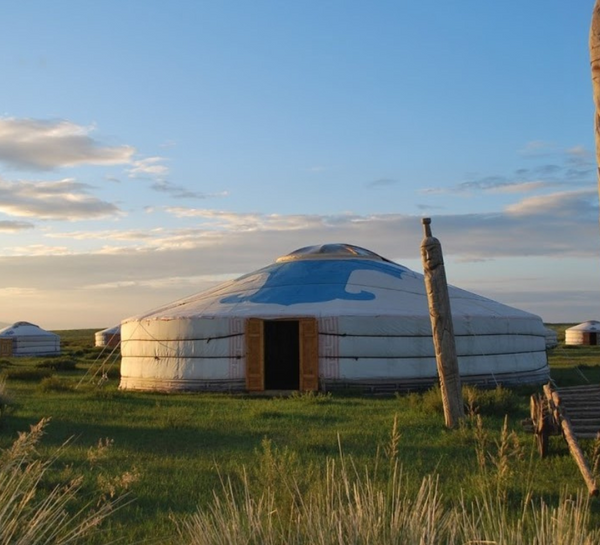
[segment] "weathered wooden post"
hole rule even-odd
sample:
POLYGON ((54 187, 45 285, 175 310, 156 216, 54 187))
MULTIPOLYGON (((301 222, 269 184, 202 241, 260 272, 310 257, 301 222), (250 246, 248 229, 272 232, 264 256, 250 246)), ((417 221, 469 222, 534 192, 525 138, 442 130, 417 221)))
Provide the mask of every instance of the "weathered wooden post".
POLYGON ((597 177, 600 194, 600 0, 596 0, 593 10, 589 36, 589 47, 591 70, 591 74, 593 93, 593 98, 595 106, 595 121, 594 125, 595 129, 595 137, 597 177))
POLYGON ((421 246, 421 251, 431 324, 444 411, 445 423, 448 428, 454 428, 460 419, 464 417, 464 408, 462 396, 461 383, 455 344, 451 310, 441 245, 438 239, 433 237, 430 226, 431 218, 423 218, 424 236, 421 246))

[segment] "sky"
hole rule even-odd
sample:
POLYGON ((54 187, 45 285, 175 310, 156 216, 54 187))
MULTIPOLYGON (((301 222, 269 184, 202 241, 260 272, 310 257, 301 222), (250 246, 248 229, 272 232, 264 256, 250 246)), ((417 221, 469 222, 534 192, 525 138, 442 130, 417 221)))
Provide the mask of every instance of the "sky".
POLYGON ((524 0, 442 2, 430 0, 177 0, 169 2, 152 0, 30 0, 3 5, 0 41, 0 325, 26 320, 47 329, 103 328, 272 263, 278 257, 305 246, 335 242, 359 245, 421 273, 422 217, 431 217, 433 233, 442 245, 448 282, 540 316, 548 323, 600 320, 600 233, 588 36, 594 0, 524 0))

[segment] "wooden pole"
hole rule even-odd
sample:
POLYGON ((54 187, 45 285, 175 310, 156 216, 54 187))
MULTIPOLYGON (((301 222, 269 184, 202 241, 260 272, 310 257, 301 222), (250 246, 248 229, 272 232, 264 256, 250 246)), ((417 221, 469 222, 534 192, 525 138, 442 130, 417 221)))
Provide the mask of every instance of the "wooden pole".
POLYGON ((427 294, 436 358, 444 411, 445 423, 448 428, 454 428, 464 416, 464 406, 462 396, 461 383, 455 344, 451 310, 441 245, 438 239, 433 237, 430 226, 431 218, 423 218, 424 236, 421 246, 421 253, 424 270, 425 285, 427 294))
POLYGON ((595 115, 594 119, 596 155, 597 177, 599 192, 600 194, 600 0, 596 0, 593 10, 589 36, 589 48, 591 68, 591 74, 593 93, 593 99, 595 106, 595 115))

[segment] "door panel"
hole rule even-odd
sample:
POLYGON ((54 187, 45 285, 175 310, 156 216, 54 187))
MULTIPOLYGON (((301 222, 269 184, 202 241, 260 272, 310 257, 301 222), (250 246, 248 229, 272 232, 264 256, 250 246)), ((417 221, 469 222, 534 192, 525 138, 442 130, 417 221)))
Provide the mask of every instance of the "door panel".
POLYGON ((264 391, 264 325, 262 320, 255 318, 249 318, 246 322, 246 389, 249 391, 264 391))
POLYGON ((316 318, 303 318, 299 320, 300 352, 300 389, 304 391, 314 391, 318 390, 319 385, 318 381, 319 377, 318 342, 318 327, 316 318))

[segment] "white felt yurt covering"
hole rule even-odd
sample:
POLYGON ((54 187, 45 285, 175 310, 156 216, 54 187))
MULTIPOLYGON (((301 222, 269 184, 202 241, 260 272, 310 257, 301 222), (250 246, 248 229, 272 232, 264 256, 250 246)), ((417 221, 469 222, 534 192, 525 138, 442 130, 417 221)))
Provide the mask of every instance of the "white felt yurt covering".
POLYGON ((565 332, 565 345, 596 345, 600 344, 600 321, 590 320, 566 329, 565 332))
MULTIPOLYGON (((429 385, 438 379, 428 306, 423 276, 362 248, 345 244, 328 244, 300 249, 264 268, 148 313, 124 320, 121 325, 121 388, 148 390, 224 390, 315 389, 358 388, 364 391, 394 391, 429 385)), ((549 379, 549 371, 546 356, 546 331, 539 317, 457 288, 449 287, 460 372, 464 382, 495 384, 541 383, 549 379)))
POLYGON ((32 356, 53 355, 60 354, 60 337, 53 333, 44 330, 38 326, 27 322, 21 321, 0 330, 0 340, 11 343, 11 355, 16 356, 32 356))
POLYGON ((113 327, 102 330, 95 333, 95 347, 115 347, 119 345, 121 339, 120 330, 120 325, 118 325, 113 327))

